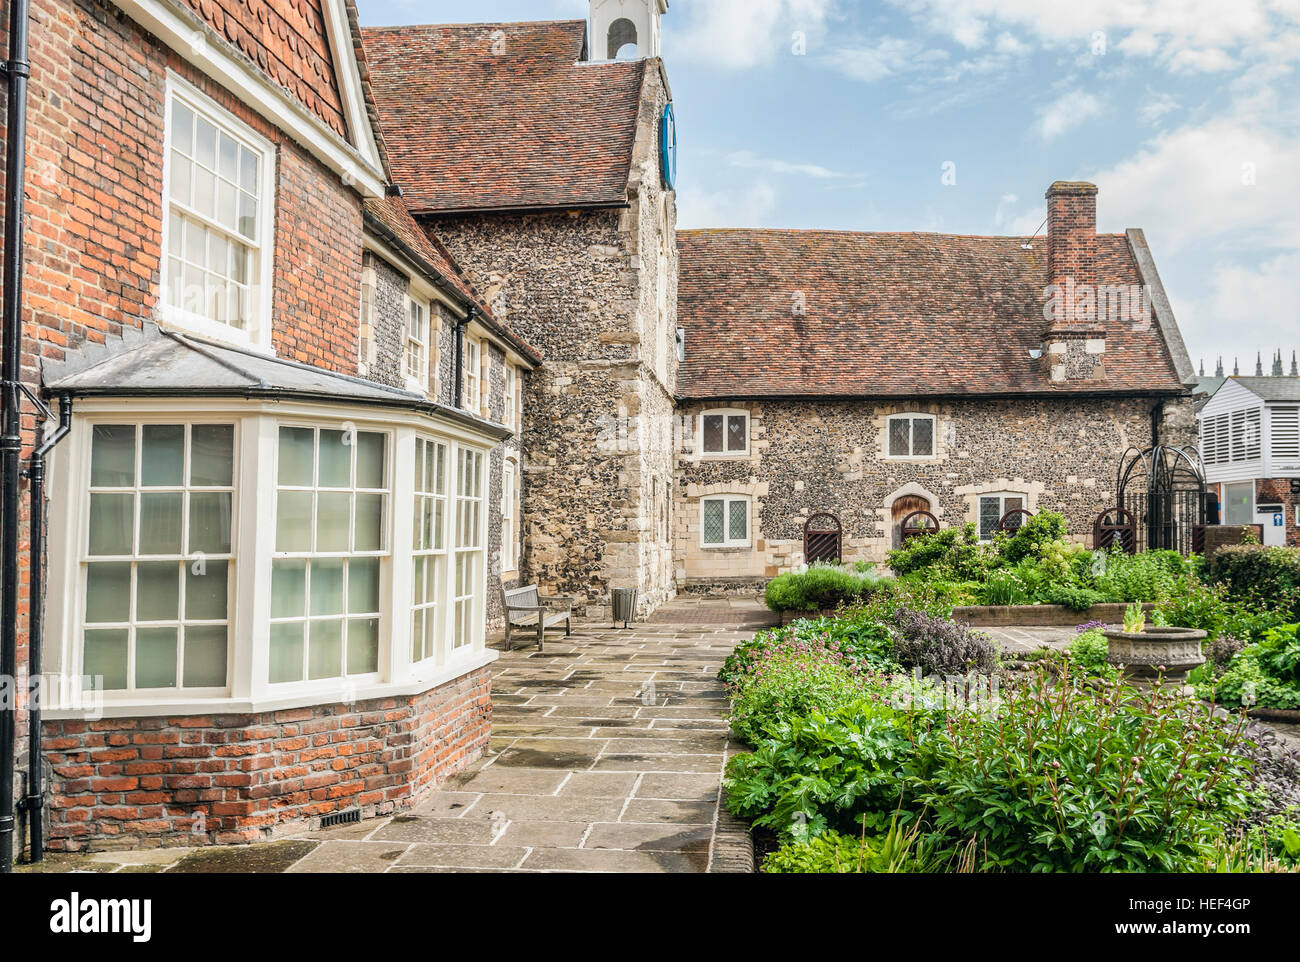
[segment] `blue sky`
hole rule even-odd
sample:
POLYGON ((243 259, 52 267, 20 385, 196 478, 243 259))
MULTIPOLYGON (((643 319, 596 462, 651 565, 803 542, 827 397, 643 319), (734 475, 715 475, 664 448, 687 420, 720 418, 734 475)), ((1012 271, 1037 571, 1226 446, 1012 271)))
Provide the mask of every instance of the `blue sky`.
MULTIPOLYGON (((1300 347, 1300 0, 914 0, 870 3, 845 0, 673 0, 663 23, 663 53, 674 95, 680 137, 679 202, 680 226, 749 226, 996 234, 1035 232, 1045 217, 1043 192, 1054 179, 1089 179, 1099 184, 1099 228, 1104 231, 1144 228, 1195 363, 1240 355, 1244 373, 1253 373, 1255 352, 1300 347)), ((586 18, 587 0, 357 0, 365 25, 586 18)))

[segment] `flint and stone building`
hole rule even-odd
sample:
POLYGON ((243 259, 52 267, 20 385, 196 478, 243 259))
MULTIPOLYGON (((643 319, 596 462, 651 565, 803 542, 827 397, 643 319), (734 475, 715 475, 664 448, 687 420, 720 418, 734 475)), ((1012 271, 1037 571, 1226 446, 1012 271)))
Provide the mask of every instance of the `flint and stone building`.
MULTIPOLYGON (((975 522, 983 535, 1010 508, 1062 510, 1080 542, 1113 498, 1114 465, 1129 446, 1195 442, 1191 367, 1142 233, 1097 235, 1094 186, 1053 184, 1046 237, 1011 238, 781 231, 676 231, 675 109, 659 38, 666 0, 594 0, 589 21, 362 29, 352 0, 33 0, 32 92, 29 113, 23 379, 71 420, 49 464, 45 616, 44 816, 53 848, 237 842, 276 837, 353 809, 368 816, 406 807, 487 750, 490 677, 503 588, 531 584, 573 598, 579 615, 607 619, 612 588, 636 588, 641 617, 682 591, 747 592, 806 561, 802 528, 813 514, 834 514, 843 530, 843 559, 882 560, 905 514, 925 509, 945 525, 975 522)), ((52 430, 29 405, 25 454, 52 430)), ((29 611, 21 608, 19 661, 24 663, 29 611)))

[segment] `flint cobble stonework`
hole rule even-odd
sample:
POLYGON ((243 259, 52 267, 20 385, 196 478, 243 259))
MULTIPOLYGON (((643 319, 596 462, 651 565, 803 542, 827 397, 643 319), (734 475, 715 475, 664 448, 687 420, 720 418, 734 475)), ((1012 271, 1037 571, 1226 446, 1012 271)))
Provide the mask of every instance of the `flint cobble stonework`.
POLYGON ((757 581, 803 564, 803 524, 813 514, 824 511, 837 515, 843 527, 843 560, 881 562, 894 543, 893 501, 905 496, 924 498, 944 528, 977 521, 981 493, 1019 493, 1030 511, 1053 510, 1066 515, 1072 540, 1089 543, 1096 514, 1113 504, 1116 466, 1126 448, 1151 445, 1154 403, 1148 399, 1025 399, 904 402, 900 403, 775 401, 707 406, 739 408, 750 411, 750 455, 739 459, 697 458, 692 428, 703 405, 685 408, 677 470, 674 532, 679 579, 685 587, 752 590, 757 581), (712 494, 741 494, 753 498, 751 547, 709 550, 700 546, 700 498, 712 494), (936 458, 894 460, 886 455, 887 417, 904 412, 936 416, 936 458))
POLYGON ((490 668, 484 667, 420 695, 244 715, 218 715, 46 722, 44 744, 53 775, 50 848, 63 851, 168 845, 230 844, 266 840, 334 812, 358 808, 365 817, 390 814, 418 803, 432 789, 476 760, 487 748, 491 723, 490 668))
POLYGON ((671 411, 675 373, 675 197, 662 189, 656 151, 659 114, 667 98, 657 70, 649 72, 639 115, 627 209, 434 219, 429 223, 497 314, 546 355, 545 365, 527 377, 522 451, 524 554, 522 579, 539 583, 545 592, 577 597, 580 611, 592 617, 606 617, 612 587, 636 587, 642 614, 651 611, 675 592, 667 535, 654 530, 654 499, 665 495, 672 476, 671 411))

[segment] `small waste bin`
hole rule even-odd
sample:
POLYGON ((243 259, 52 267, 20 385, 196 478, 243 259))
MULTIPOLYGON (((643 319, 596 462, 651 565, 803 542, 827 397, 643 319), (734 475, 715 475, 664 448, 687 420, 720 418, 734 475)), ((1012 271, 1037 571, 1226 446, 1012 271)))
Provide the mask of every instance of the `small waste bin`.
POLYGON ((624 629, 628 628, 628 624, 634 617, 637 595, 637 588, 617 588, 612 591, 613 622, 624 621, 624 629))

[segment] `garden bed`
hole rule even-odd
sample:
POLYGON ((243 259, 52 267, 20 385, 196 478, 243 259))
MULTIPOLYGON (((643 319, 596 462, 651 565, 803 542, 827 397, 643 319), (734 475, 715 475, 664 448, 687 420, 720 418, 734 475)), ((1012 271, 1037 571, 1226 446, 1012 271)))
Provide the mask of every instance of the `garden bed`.
MULTIPOLYGON (((1101 622, 1107 624, 1118 624, 1123 622, 1128 605, 1121 603, 1101 603, 1082 610, 1077 610, 1061 605, 1042 604, 1038 605, 968 606, 954 608, 952 615, 953 620, 975 627, 996 627, 1015 626, 1070 627, 1089 622, 1101 622)), ((1154 611, 1155 605, 1147 602, 1143 608, 1148 612, 1154 611)))

